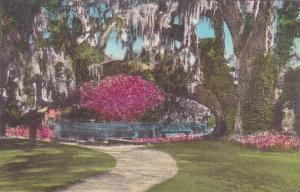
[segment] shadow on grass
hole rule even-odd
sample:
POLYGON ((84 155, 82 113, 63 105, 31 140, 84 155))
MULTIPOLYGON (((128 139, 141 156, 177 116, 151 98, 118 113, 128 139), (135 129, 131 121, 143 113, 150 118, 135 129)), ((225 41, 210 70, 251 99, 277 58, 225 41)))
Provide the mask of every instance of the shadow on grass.
POLYGON ((110 169, 115 165, 115 160, 109 155, 99 152, 74 146, 69 146, 40 142, 34 147, 30 146, 26 141, 20 140, 0 140, 0 156, 4 158, 0 158, 0 180, 1 192, 8 191, 52 191, 59 188, 63 188, 86 177, 101 173, 110 169))
POLYGON ((154 148, 170 153, 176 160, 179 171, 177 175, 168 181, 158 185, 150 190, 152 192, 164 192, 168 191, 177 192, 187 191, 192 192, 206 191, 213 192, 230 191, 249 192, 263 192, 267 191, 278 192, 295 192, 300 190, 300 152, 264 152, 252 149, 242 147, 238 145, 225 142, 215 141, 199 141, 193 142, 153 145, 154 148))

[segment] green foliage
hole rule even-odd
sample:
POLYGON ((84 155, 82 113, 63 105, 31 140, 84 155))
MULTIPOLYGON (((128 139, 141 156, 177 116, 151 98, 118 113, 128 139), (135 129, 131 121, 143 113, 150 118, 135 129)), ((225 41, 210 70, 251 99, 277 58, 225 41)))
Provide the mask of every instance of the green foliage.
POLYGON ((282 97, 287 101, 295 101, 299 99, 300 99, 300 67, 299 67, 295 69, 289 68, 286 73, 284 77, 284 82, 282 92, 283 90, 283 94, 282 97))
POLYGON ((16 104, 15 103, 11 103, 4 106, 4 110, 2 115, 1 116, 2 121, 8 124, 9 126, 13 126, 17 125, 22 114, 20 110, 16 104))
POLYGON ((31 8, 33 12, 38 12, 41 8, 42 7, 46 9, 51 16, 58 14, 58 10, 60 9, 61 3, 64 0, 27 0, 30 5, 31 8))
POLYGON ((90 64, 94 64, 101 63, 104 59, 104 54, 103 50, 98 47, 94 46, 90 46, 86 41, 78 46, 76 50, 76 54, 74 55, 75 59, 77 59, 83 61, 88 65, 90 64))
POLYGON ((30 128, 37 129, 39 125, 41 125, 42 122, 44 118, 45 113, 44 115, 44 113, 40 113, 35 110, 30 110, 30 111, 22 115, 19 119, 19 124, 22 124, 28 126, 30 128))
POLYGON ((163 63, 160 63, 162 64, 156 66, 153 71, 154 79, 157 85, 163 90, 167 93, 174 95, 182 95, 187 92, 187 88, 188 82, 189 84, 192 79, 192 73, 188 72, 184 72, 184 71, 183 67, 174 66, 172 62, 171 61, 167 61, 163 63))
POLYGON ((104 59, 104 55, 103 50, 97 47, 90 46, 88 43, 85 42, 77 46, 75 52, 71 57, 73 60, 73 68, 75 71, 76 78, 77 82, 83 82, 87 80, 88 80, 88 65, 101 63, 104 59))
POLYGON ((68 107, 60 109, 61 113, 61 115, 62 117, 66 117, 72 112, 72 108, 71 107, 68 107))
POLYGON ((50 43, 48 39, 45 39, 41 37, 39 37, 35 39, 36 46, 41 48, 45 48, 49 46, 50 43))
POLYGON ((284 82, 282 91, 282 95, 280 99, 283 103, 285 103, 289 104, 288 108, 294 109, 296 120, 295 118, 295 122, 294 126, 296 130, 297 133, 300 134, 300 109, 299 105, 300 97, 300 67, 299 67, 295 69, 290 68, 287 72, 284 77, 284 82))
POLYGON ((139 121, 144 122, 158 122, 162 119, 161 118, 165 111, 166 110, 164 106, 160 106, 154 109, 155 110, 150 110, 146 111, 139 120, 139 121))
POLYGON ((34 81, 33 82, 32 72, 32 68, 30 67, 26 67, 25 71, 24 80, 24 86, 23 90, 24 94, 28 95, 27 96, 26 105, 29 106, 34 106, 35 102, 35 89, 33 85, 34 81))
POLYGON ((75 38, 81 35, 82 35, 83 29, 82 22, 81 24, 80 18, 79 20, 76 16, 73 20, 72 25, 71 31, 74 38, 75 35, 75 38))
POLYGON ((14 26, 15 26, 16 22, 16 18, 9 15, 9 14, 4 7, 1 6, 0 9, 0 40, 4 39, 5 37, 14 26))
POLYGON ((141 77, 150 81, 153 82, 155 81, 154 76, 148 65, 144 63, 139 61, 140 60, 132 60, 128 62, 129 69, 128 74, 131 75, 136 75, 141 76, 141 77))
POLYGON ((203 59, 204 67, 203 71, 204 75, 204 86, 207 88, 216 96, 220 103, 224 114, 225 114, 225 119, 228 131, 233 133, 234 127, 235 100, 235 91, 232 77, 230 74, 230 67, 227 66, 225 61, 223 57, 222 51, 219 47, 215 39, 205 39, 201 41, 201 58, 203 59))
POLYGON ((49 23, 49 32, 51 32, 51 35, 49 40, 51 45, 55 46, 56 47, 61 51, 65 53, 69 54, 73 51, 74 47, 74 41, 72 41, 72 37, 71 32, 67 25, 67 18, 64 16, 63 16, 58 20, 50 20, 49 23))
POLYGON ((266 56, 260 55, 253 61, 252 78, 250 81, 245 100, 243 101, 242 108, 242 112, 243 124, 245 133, 253 133, 251 132, 266 130, 271 128, 273 117, 273 108, 274 94, 277 81, 278 70, 273 54, 269 54, 266 56))
POLYGON ((36 101, 34 96, 32 95, 31 95, 27 97, 26 104, 29 106, 34 106, 36 101))
POLYGON ((277 32, 275 38, 275 51, 276 61, 278 64, 281 70, 285 68, 286 66, 291 60, 293 56, 293 52, 294 38, 296 37, 300 37, 300 20, 298 16, 300 12, 296 5, 296 3, 298 2, 289 0, 284 2, 284 4, 283 8, 278 10, 278 19, 277 32))
POLYGON ((116 29, 117 33, 120 33, 122 29, 123 21, 121 17, 116 16, 115 19, 116 25, 116 29))
MULTIPOLYGON (((42 6, 46 8, 49 12, 53 14, 57 12, 59 10, 62 0, 42 0, 42 6)), ((37 0, 32 0, 35 1, 37 0)))
POLYGON ((209 127, 216 127, 216 119, 214 115, 212 115, 208 117, 208 124, 207 122, 208 126, 209 127))
POLYGON ((65 118, 77 121, 92 119, 96 119, 97 117, 97 116, 96 112, 90 109, 78 108, 67 108, 65 109, 64 109, 62 114, 62 118, 65 118))
POLYGON ((225 108, 225 113, 226 111, 225 118, 226 125, 230 133, 231 131, 231 134, 234 130, 235 114, 235 106, 231 105, 231 106, 225 108))

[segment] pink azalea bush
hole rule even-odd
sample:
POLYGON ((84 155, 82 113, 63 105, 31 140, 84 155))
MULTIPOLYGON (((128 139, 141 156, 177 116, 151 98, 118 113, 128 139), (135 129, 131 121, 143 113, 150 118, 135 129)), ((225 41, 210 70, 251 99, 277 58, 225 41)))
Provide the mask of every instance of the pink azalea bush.
POLYGON ((88 82, 83 85, 80 90, 80 107, 85 108, 91 109, 95 111, 102 117, 107 120, 116 120, 129 121, 134 120, 138 118, 148 110, 153 109, 164 102, 165 97, 155 84, 145 80, 138 76, 129 76, 122 74, 104 78, 100 83, 101 84, 96 85, 92 82, 88 82))
MULTIPOLYGON (((16 126, 18 127, 11 128, 7 128, 6 131, 5 136, 8 137, 26 138, 29 138, 29 128, 20 126, 16 126)), ((54 136, 54 134, 53 129, 46 127, 41 127, 41 128, 37 130, 37 139, 44 140, 53 140, 54 136)))
POLYGON ((283 151, 299 150, 300 148, 300 138, 296 136, 287 135, 283 135, 275 132, 269 132, 271 131, 267 132, 263 132, 250 135, 244 136, 241 137, 239 142, 244 146, 256 148, 258 149, 267 151, 272 150, 285 150, 283 151))
POLYGON ((169 137, 165 137, 149 138, 136 138, 132 140, 132 143, 135 144, 150 144, 167 143, 180 142, 193 141, 200 140, 204 139, 199 135, 195 135, 191 134, 187 136, 185 136, 185 135, 169 137))

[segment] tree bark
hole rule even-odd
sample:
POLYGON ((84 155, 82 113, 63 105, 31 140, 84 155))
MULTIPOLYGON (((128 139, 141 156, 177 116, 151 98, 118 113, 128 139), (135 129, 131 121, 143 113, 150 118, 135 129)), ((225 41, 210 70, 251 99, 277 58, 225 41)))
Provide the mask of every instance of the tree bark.
POLYGON ((221 106, 218 99, 217 98, 210 90, 201 85, 197 85, 194 90, 193 93, 189 93, 187 97, 204 105, 209 108, 216 118, 216 128, 215 126, 213 133, 210 135, 214 138, 218 138, 224 136, 227 132, 227 128, 224 114, 221 106))
POLYGON ((252 73, 252 66, 253 62, 257 55, 267 53, 270 47, 268 48, 267 29, 272 23, 272 10, 273 0, 269 0, 263 1, 261 0, 259 4, 256 1, 256 6, 260 6, 255 17, 256 11, 253 11, 251 26, 251 31, 245 31, 245 27, 244 14, 242 13, 238 3, 240 1, 223 1, 221 4, 221 8, 220 10, 226 22, 227 23, 233 39, 234 49, 237 59, 238 64, 237 65, 237 98, 236 103, 235 126, 235 130, 236 134, 242 134, 243 130, 242 108, 248 86, 251 79, 252 73))
POLYGON ((0 120, 0 136, 5 136, 6 131, 6 127, 4 123, 0 120))
POLYGON ((30 145, 35 145, 36 143, 37 137, 37 133, 38 125, 30 125, 29 128, 29 141, 30 145))

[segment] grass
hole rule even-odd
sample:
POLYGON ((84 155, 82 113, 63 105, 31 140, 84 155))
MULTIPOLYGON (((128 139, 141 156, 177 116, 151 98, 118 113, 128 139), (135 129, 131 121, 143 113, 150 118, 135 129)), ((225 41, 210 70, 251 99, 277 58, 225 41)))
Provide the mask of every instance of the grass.
POLYGON ((14 139, 4 139, 0 141, 0 192, 47 192, 63 188, 73 183, 81 180, 89 176, 105 172, 113 167, 116 163, 114 159, 109 155, 95 150, 87 149, 75 146, 70 146, 52 143, 39 142, 35 147, 30 147, 27 141, 14 139))
POLYGON ((170 153, 175 159, 179 168, 178 173, 175 177, 167 181, 152 188, 149 192, 182 192, 186 191, 191 192, 276 192, 300 192, 300 152, 295 152, 291 153, 285 152, 264 152, 246 148, 237 145, 219 141, 198 141, 181 144, 176 143, 170 144, 161 144, 152 146, 155 148, 170 153))

